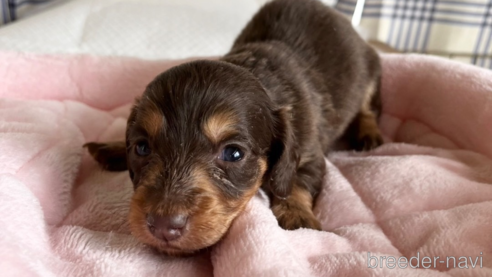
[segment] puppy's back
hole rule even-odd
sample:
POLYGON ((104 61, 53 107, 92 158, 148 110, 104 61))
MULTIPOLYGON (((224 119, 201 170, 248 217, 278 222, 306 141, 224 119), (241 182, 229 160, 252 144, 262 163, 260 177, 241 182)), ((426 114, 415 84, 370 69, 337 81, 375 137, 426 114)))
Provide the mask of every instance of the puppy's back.
POLYGON ((331 95, 334 107, 344 110, 346 105, 359 105, 352 97, 359 98, 357 91, 363 88, 370 79, 376 79, 380 76, 379 60, 377 55, 356 32, 352 27, 350 21, 341 14, 316 0, 274 0, 263 7, 253 18, 235 41, 233 48, 252 43, 277 41, 285 44, 290 48, 311 67, 321 73, 326 79, 326 86, 331 95))

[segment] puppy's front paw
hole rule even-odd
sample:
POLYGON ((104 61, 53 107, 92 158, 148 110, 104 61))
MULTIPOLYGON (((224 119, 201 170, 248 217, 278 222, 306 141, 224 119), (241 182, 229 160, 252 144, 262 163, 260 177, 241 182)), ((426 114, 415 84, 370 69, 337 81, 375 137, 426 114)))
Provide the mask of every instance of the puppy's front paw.
POLYGON ((377 123, 376 117, 372 111, 360 112, 356 117, 352 125, 349 129, 350 140, 353 148, 357 151, 367 151, 375 148, 383 144, 383 139, 377 123))
POLYGON ((278 221, 280 227, 287 230, 293 230, 301 228, 306 228, 318 230, 321 230, 321 225, 314 215, 311 209, 306 209, 298 207, 292 207, 288 205, 277 205, 271 208, 278 221))
POLYGON ((358 140, 356 147, 355 147, 357 151, 367 151, 375 148, 383 144, 383 139, 378 130, 371 130, 371 132, 368 132, 362 135, 358 140))

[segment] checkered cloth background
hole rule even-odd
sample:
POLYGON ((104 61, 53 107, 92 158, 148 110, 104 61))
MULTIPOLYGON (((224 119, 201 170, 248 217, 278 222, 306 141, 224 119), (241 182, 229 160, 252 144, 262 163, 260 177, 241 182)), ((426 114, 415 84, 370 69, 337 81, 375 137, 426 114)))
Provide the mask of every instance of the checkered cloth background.
MULTIPOLYGON (((438 55, 492 69, 492 0, 366 0, 359 27, 372 39, 383 42, 399 51, 406 52, 414 52, 438 55)), ((351 17, 354 12, 357 0, 339 0, 335 7, 340 11, 351 17)))
MULTIPOLYGON (((401 52, 416 52, 442 56, 474 64, 483 67, 492 69, 492 0, 365 0, 360 27, 370 39, 383 42, 401 52)), ((28 16, 45 9, 57 0, 0 0, 0 25, 28 16)), ((357 0, 337 0, 336 8, 350 17, 354 14, 357 0)))

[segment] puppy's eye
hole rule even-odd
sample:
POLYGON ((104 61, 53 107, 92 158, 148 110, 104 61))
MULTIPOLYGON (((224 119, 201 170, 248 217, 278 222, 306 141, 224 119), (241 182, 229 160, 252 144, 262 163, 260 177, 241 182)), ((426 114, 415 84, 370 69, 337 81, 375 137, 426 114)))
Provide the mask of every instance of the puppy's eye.
POLYGON ((151 151, 149 146, 147 142, 146 141, 142 141, 138 143, 137 143, 135 147, 135 151, 137 155, 142 156, 147 156, 149 155, 151 151))
POLYGON ((242 150, 235 146, 228 146, 224 148, 220 156, 219 157, 221 160, 229 162, 236 162, 242 159, 244 155, 244 154, 242 150))

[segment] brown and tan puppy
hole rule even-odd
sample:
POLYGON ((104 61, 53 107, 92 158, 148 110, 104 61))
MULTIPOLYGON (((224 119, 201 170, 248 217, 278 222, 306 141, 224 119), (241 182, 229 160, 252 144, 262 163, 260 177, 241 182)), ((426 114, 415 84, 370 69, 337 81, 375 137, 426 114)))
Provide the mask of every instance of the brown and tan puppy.
POLYGON ((225 234, 233 221, 261 186, 271 195, 271 208, 282 228, 289 229, 305 228, 322 229, 311 208, 321 187, 325 169, 324 155, 333 149, 334 143, 342 139, 356 150, 370 149, 383 143, 378 128, 380 67, 378 55, 358 35, 342 15, 314 0, 278 0, 267 4, 258 12, 238 37, 229 53, 217 61, 196 61, 176 66, 158 76, 149 84, 141 98, 137 100, 129 117, 125 142, 105 143, 90 143, 86 145, 95 159, 107 170, 129 170, 135 190, 131 203, 129 219, 132 233, 143 242, 169 254, 190 254, 214 244, 225 234))

